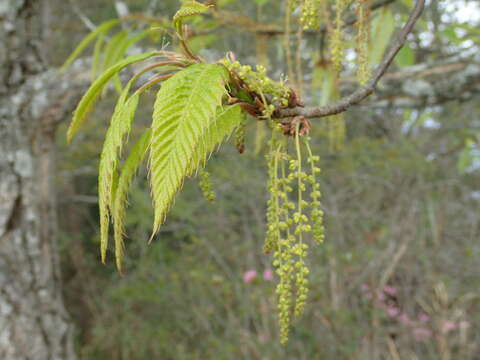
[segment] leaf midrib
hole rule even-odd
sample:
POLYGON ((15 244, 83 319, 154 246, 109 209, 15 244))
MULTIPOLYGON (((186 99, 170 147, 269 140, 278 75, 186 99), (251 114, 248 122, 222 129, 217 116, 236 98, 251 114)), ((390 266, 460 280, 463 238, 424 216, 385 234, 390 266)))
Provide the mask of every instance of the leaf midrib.
MULTIPOLYGON (((184 139, 180 139, 177 135, 181 128, 183 129, 185 125, 181 125, 188 119, 188 114, 190 114, 193 104, 192 98, 198 95, 196 90, 201 86, 201 80, 204 79, 205 75, 211 68, 206 66, 203 70, 202 68, 201 71, 197 78, 194 82, 194 86, 192 86, 192 90, 188 98, 187 106, 182 110, 181 115, 178 120, 179 124, 173 132, 173 140, 169 147, 176 149, 179 141, 184 139)), ((167 174, 171 174, 172 166, 172 159, 176 154, 172 150, 168 155, 166 160, 167 164, 167 174)), ((164 182, 167 178, 166 176, 162 182, 164 182)), ((187 161, 186 168, 189 166, 187 161)))

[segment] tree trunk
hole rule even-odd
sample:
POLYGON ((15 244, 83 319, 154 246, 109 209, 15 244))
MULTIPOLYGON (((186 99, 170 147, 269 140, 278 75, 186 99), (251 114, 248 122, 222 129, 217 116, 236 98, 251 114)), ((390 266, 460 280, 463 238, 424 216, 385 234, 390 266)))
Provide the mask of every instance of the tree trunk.
POLYGON ((54 136, 56 124, 64 115, 63 105, 67 97, 64 86, 55 86, 55 72, 47 71, 42 55, 42 42, 45 26, 42 22, 46 0, 0 0, 0 360, 29 360, 76 359, 73 347, 73 327, 63 304, 57 245, 57 225, 54 187, 52 183, 55 172, 55 147, 54 136))

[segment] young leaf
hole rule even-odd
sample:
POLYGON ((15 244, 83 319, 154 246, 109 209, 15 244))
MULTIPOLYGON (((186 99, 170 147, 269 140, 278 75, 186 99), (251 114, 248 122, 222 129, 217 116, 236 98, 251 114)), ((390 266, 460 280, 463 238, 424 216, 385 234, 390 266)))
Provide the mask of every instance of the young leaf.
POLYGON ((213 64, 195 64, 179 72, 165 82, 158 93, 154 107, 150 153, 150 162, 151 182, 154 204, 155 216, 153 234, 157 232, 171 204, 176 193, 180 187, 191 163, 197 148, 205 134, 211 120, 216 114, 217 108, 221 106, 222 98, 226 92, 225 83, 228 73, 224 67, 213 64))
POLYGON ((117 62, 117 52, 121 47, 128 37, 128 33, 125 31, 120 31, 114 35, 107 44, 104 50, 103 68, 101 69, 103 70, 107 69, 117 62))
MULTIPOLYGON (((125 55, 130 47, 134 45, 140 41, 153 31, 149 29, 140 32, 132 36, 119 44, 117 51, 115 52, 112 64, 119 62, 125 55)), ((122 91, 122 85, 120 79, 120 75, 116 74, 113 81, 116 88, 119 93, 122 91)))
POLYGON ((76 58, 81 54, 83 50, 87 48, 90 44, 90 43, 94 41, 96 37, 102 34, 106 34, 109 30, 120 23, 122 21, 119 19, 114 19, 104 23, 100 25, 94 30, 87 35, 74 50, 71 55, 67 59, 62 67, 61 71, 64 71, 67 67, 71 65, 76 58))
POLYGON ((129 91, 133 80, 128 83, 118 100, 105 139, 100 159, 98 185, 99 199, 101 254, 102 262, 105 262, 108 243, 108 233, 110 218, 110 214, 113 208, 112 203, 113 194, 112 185, 117 168, 123 142, 125 137, 129 134, 138 104, 139 95, 135 95, 127 100, 129 91))
POLYGON ((130 47, 134 45, 146 37, 154 31, 155 30, 149 29, 147 29, 139 32, 130 37, 124 42, 121 45, 117 52, 116 51, 115 63, 121 60, 125 55, 130 47))
POLYGON ((216 117, 212 118, 208 127, 205 132, 204 136, 200 138, 188 169, 188 176, 192 173, 200 166, 204 165, 209 154, 214 151, 215 147, 221 143, 225 137, 231 135, 236 127, 241 123, 245 116, 239 105, 234 105, 223 108, 219 108, 217 111, 216 117))
POLYGON ((195 15, 207 12, 209 10, 210 6, 205 5, 201 3, 194 1, 190 1, 183 4, 181 8, 177 11, 173 18, 173 23, 176 30, 178 34, 182 35, 182 23, 184 18, 195 15))
POLYGON ((93 56, 92 61, 92 81, 94 81, 100 68, 100 63, 103 56, 103 51, 102 53, 103 46, 105 42, 105 36, 102 34, 100 34, 97 39, 94 48, 93 56))
POLYGON ((67 139, 69 143, 81 126, 87 115, 93 107, 101 93, 102 90, 112 77, 124 68, 132 64, 143 61, 150 57, 157 55, 157 51, 153 51, 143 54, 138 54, 130 56, 121 61, 108 69, 95 81, 93 83, 81 99, 74 112, 72 121, 67 132, 67 139))
POLYGON ((121 272, 122 270, 122 263, 124 251, 123 235, 125 212, 128 191, 133 178, 138 168, 144 160, 147 151, 150 144, 151 131, 149 128, 135 144, 126 160, 119 178, 114 200, 113 205, 114 238, 115 240, 115 252, 117 269, 121 272))

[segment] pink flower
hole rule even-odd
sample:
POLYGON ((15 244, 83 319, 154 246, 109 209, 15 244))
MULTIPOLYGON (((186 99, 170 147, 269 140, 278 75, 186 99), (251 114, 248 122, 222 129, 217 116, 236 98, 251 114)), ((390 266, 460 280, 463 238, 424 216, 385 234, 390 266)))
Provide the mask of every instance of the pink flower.
POLYGON ((387 308, 387 314, 391 317, 395 317, 400 313, 400 309, 397 307, 391 306, 387 308))
POLYGON ((413 331, 412 330, 415 340, 420 341, 428 340, 432 336, 432 332, 430 329, 424 328, 414 328, 413 331))
POLYGON ((263 279, 267 281, 271 281, 273 278, 273 274, 272 270, 268 269, 266 269, 265 271, 264 269, 263 275, 263 279))
POLYGON ((441 327, 441 332, 445 334, 446 334, 451 331, 456 329, 457 328, 457 324, 455 322, 446 320, 448 321, 444 321, 441 327))
POLYGON ((397 293, 397 292, 396 288, 392 286, 386 285, 383 289, 384 293, 385 293, 391 296, 395 296, 397 293))
POLYGON ((256 270, 247 270, 243 275, 243 281, 246 283, 250 283, 255 279, 257 274, 256 270))
POLYGON ((422 313, 418 316, 418 320, 421 322, 427 322, 430 318, 427 314, 423 313, 422 313))

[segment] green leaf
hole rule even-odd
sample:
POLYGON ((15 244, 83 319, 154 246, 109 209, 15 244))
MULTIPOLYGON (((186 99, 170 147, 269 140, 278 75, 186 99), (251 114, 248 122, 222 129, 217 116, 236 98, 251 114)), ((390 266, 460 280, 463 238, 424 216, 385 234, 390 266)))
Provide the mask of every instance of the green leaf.
POLYGON ((124 140, 129 134, 138 104, 139 95, 135 95, 129 98, 128 95, 130 88, 134 80, 131 80, 124 89, 117 102, 105 139, 100 159, 98 184, 99 200, 100 226, 101 258, 105 262, 108 243, 108 233, 111 213, 113 208, 112 203, 113 203, 112 196, 115 192, 112 189, 120 155, 124 140))
POLYGON ((97 76, 98 71, 99 73, 101 59, 103 55, 102 49, 105 42, 105 35, 101 34, 100 34, 97 39, 94 48, 92 63, 92 82, 97 76))
POLYGON ((245 117, 244 113, 239 105, 234 105, 222 108, 218 108, 216 116, 212 118, 202 138, 200 138, 197 144, 190 164, 189 165, 187 173, 189 175, 193 173, 199 166, 204 166, 208 157, 223 140, 227 136, 231 135, 237 126, 242 122, 245 117))
MULTIPOLYGON (((194 167, 193 163, 198 162, 203 158, 198 153, 204 137, 208 134, 207 130, 212 120, 216 116, 217 108, 221 106, 223 96, 226 92, 225 83, 228 76, 227 70, 223 66, 212 64, 195 64, 179 72, 165 82, 158 93, 154 108, 152 127, 152 137, 150 151, 150 164, 151 182, 154 204, 155 216, 153 234, 157 232, 177 192, 181 186, 186 175, 194 167)), ((206 151, 206 147, 202 147, 202 152, 206 151)))
POLYGON ((140 138, 134 146, 126 160, 119 178, 113 206, 114 237, 115 243, 115 252, 117 269, 121 272, 122 270, 122 263, 124 252, 124 245, 123 240, 124 226, 125 210, 127 203, 127 195, 134 176, 144 159, 150 144, 151 135, 151 131, 149 128, 140 138))
POLYGON ((119 19, 114 19, 106 22, 100 25, 94 30, 86 36, 74 50, 70 56, 67 59, 61 69, 63 72, 67 67, 71 65, 76 58, 95 40, 95 38, 101 34, 105 34, 112 28, 120 23, 122 21, 119 19))
POLYGON ((396 56, 395 61, 398 66, 403 67, 411 66, 415 63, 414 53, 411 47, 407 44, 405 44, 396 56))
POLYGON ((124 68, 130 65, 147 59, 158 54, 155 50, 144 54, 137 54, 128 57, 108 69, 96 80, 93 83, 81 99, 74 112, 72 121, 67 132, 67 139, 69 143, 79 129, 101 94, 102 90, 112 77, 124 68))
POLYGON ((389 43, 392 35, 395 29, 395 20, 392 11, 388 8, 383 8, 374 20, 373 23, 372 39, 369 54, 369 58, 368 63, 372 66, 378 65, 381 61, 389 43))
MULTIPOLYGON (((114 60, 112 64, 119 62, 125 55, 129 49, 131 47, 143 39, 150 34, 154 30, 148 29, 136 34, 127 39, 119 44, 119 48, 117 50, 114 55, 114 60)), ((122 85, 118 74, 114 76, 114 83, 116 87, 117 91, 122 92, 122 85)))
POLYGON ((121 47, 128 37, 128 33, 125 31, 121 31, 116 33, 107 44, 104 51, 104 58, 102 70, 108 69, 117 62, 117 52, 121 47))
POLYGON ((191 1, 183 3, 181 8, 177 11, 173 18, 174 27, 179 35, 182 36, 182 26, 183 20, 187 17, 204 13, 208 11, 211 6, 205 5, 201 3, 194 1, 191 1))

